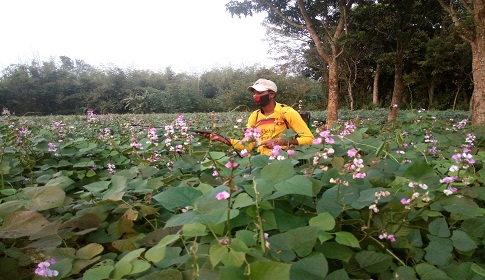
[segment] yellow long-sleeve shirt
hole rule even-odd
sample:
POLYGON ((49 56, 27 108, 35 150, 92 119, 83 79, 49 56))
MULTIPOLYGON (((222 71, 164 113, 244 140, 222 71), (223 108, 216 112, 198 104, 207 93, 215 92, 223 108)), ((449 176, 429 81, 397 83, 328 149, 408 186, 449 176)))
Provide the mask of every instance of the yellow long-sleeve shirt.
MULTIPOLYGON (((256 128, 261 130, 261 135, 259 143, 263 142, 270 139, 281 139, 280 137, 282 132, 287 129, 293 129, 298 135, 296 139, 299 145, 311 145, 314 137, 307 125, 298 112, 291 107, 278 103, 277 102, 273 113, 266 117, 259 109, 255 111, 249 116, 247 126, 249 128, 256 128)), ((241 144, 245 139, 242 140, 230 139, 231 143, 236 149, 253 148, 254 144, 250 145, 247 147, 241 144)), ((262 146, 258 146, 257 149, 259 153, 263 154, 270 155, 271 149, 262 146)))

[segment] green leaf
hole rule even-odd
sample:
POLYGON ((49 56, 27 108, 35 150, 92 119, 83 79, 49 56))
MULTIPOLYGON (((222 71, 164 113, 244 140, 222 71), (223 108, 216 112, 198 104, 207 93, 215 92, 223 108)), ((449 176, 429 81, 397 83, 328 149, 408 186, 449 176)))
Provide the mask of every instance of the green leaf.
POLYGON ((70 178, 66 176, 62 176, 50 180, 46 183, 45 187, 57 187, 63 189, 75 183, 75 181, 70 178))
POLYGON ((448 211, 453 214, 462 219, 467 219, 477 217, 479 208, 477 204, 471 200, 464 197, 452 196, 448 196, 450 197, 445 197, 440 201, 446 211, 448 211))
POLYGON ((154 246, 146 251, 144 256, 147 260, 151 262, 156 263, 160 261, 165 257, 166 251, 166 246, 154 246))
POLYGON ((128 274, 134 274, 146 271, 147 270, 151 267, 151 265, 150 263, 146 261, 141 259, 137 259, 137 260, 132 261, 132 269, 130 273, 128 274))
POLYGON ((397 268, 394 274, 394 278, 392 279, 403 280, 417 280, 416 274, 415 270, 411 267, 405 266, 401 266, 397 268))
POLYGON ((94 193, 98 193, 107 189, 111 182, 109 181, 99 181, 83 186, 83 187, 90 192, 94 193))
POLYGON ((197 237, 204 236, 208 234, 206 226, 202 224, 198 223, 195 223, 191 224, 187 224, 183 225, 182 231, 184 236, 187 237, 197 237))
POLYGON ((239 268, 235 267, 221 267, 219 270, 219 276, 218 280, 247 280, 248 278, 244 273, 244 269, 239 268))
POLYGON ((179 270, 170 268, 163 270, 159 271, 155 271, 147 275, 137 278, 137 280, 183 280, 182 274, 179 270))
POLYGON ((120 260, 121 261, 131 262, 132 261, 140 257, 140 256, 145 250, 145 248, 141 248, 131 251, 123 256, 120 260))
POLYGON ((451 253, 453 249, 452 243, 450 239, 444 238, 440 238, 429 234, 428 237, 430 241, 429 245, 425 249, 426 252, 425 259, 429 262, 436 265, 446 265, 450 264, 453 258, 451 253))
POLYGON ((230 250, 229 252, 225 253, 221 261, 225 266, 240 267, 244 264, 245 260, 245 255, 247 255, 243 252, 238 252, 234 250, 230 250))
POLYGON ((284 233, 273 235, 268 238, 271 248, 277 250, 293 250, 298 256, 302 257, 306 256, 311 253, 315 244, 317 240, 319 231, 317 228, 313 227, 306 226, 297 228, 284 233))
POLYGON ((46 186, 44 187, 38 187, 25 190, 23 194, 24 199, 28 200, 24 203, 24 207, 28 210, 32 210, 41 211, 59 207, 63 206, 66 195, 64 191, 60 187, 46 186))
POLYGON ((482 267, 477 264, 473 263, 471 267, 472 271, 473 271, 477 274, 481 276, 485 276, 485 268, 482 267))
POLYGON ((326 242, 321 245, 322 246, 322 250, 327 258, 340 260, 343 261, 348 262, 354 254, 354 250, 353 252, 349 247, 333 242, 326 242))
POLYGON ((335 226, 335 218, 328 212, 323 212, 325 213, 321 213, 315 217, 312 217, 309 221, 309 225, 317 228, 324 231, 328 231, 332 230, 335 226))
POLYGON ((96 280, 109 279, 111 271, 113 271, 114 267, 110 265, 111 266, 98 266, 87 270, 83 275, 83 280, 96 280))
POLYGON ((343 231, 341 232, 336 232, 335 234, 336 238, 335 239, 337 243, 348 246, 358 248, 360 248, 360 245, 358 240, 352 233, 343 231))
POLYGON ((293 177, 295 170, 294 172, 293 164, 288 160, 283 160, 279 161, 274 161, 272 162, 261 170, 261 174, 262 178, 268 182, 275 184, 284 181, 293 177))
POLYGON ((78 259, 82 259, 87 260, 91 259, 97 255, 103 252, 104 248, 103 246, 97 243, 90 243, 76 251, 76 256, 78 259))
POLYGON ((129 274, 132 270, 132 264, 128 261, 125 260, 121 260, 114 265, 114 269, 111 273, 111 278, 114 279, 120 279, 124 276, 129 274))
POLYGON ((236 209, 238 209, 249 206, 255 204, 255 203, 251 197, 246 193, 241 193, 237 195, 237 196, 232 207, 236 209))
POLYGON ((284 195, 291 194, 298 194, 308 196, 312 196, 313 194, 312 182, 309 179, 302 175, 297 175, 295 176, 282 182, 280 182, 275 185, 275 189, 279 192, 284 195))
POLYGON ((211 246, 209 250, 209 258, 211 263, 213 267, 217 266, 222 260, 225 256, 225 255, 229 250, 227 246, 219 244, 215 244, 211 246))
POLYGON ((332 273, 328 274, 328 276, 324 279, 327 280, 348 280, 350 279, 348 273, 344 270, 346 269, 342 269, 334 271, 332 273))
POLYGON ((166 228, 170 227, 181 226, 185 224, 198 223, 201 216, 202 215, 195 211, 189 211, 187 212, 174 215, 166 222, 165 227, 166 228))
POLYGON ((329 189, 324 192, 322 196, 317 203, 317 213, 329 212, 332 216, 337 217, 345 209, 344 204, 346 208, 359 198, 359 191, 358 187, 354 186, 342 186, 336 185, 329 189))
POLYGON ((50 223, 39 213, 35 211, 18 211, 5 216, 2 226, 0 228, 0 238, 16 238, 33 235, 41 230, 50 223))
POLYGON ((250 264, 251 273, 250 278, 252 280, 277 280, 290 279, 290 269, 291 265, 283 263, 275 262, 267 260, 260 260, 262 261, 257 261, 250 264))
POLYGON ((373 251, 366 251, 368 250, 356 253, 355 258, 358 263, 366 272, 371 273, 381 273, 387 270, 391 266, 392 262, 392 256, 388 254, 381 253, 373 251))
POLYGON ((328 267, 328 263, 324 255, 318 252, 317 254, 306 257, 295 263, 291 265, 290 272, 290 279, 295 280, 320 279, 324 280, 327 275, 329 269, 328 267))
POLYGON ((450 235, 450 231, 448 227, 448 225, 445 219, 444 218, 440 218, 431 222, 428 227, 431 234, 432 234, 438 237, 449 237, 450 235))
POLYGON ((187 206, 193 206, 196 199, 203 195, 200 191, 195 189, 191 187, 173 187, 171 188, 167 188, 162 192, 154 196, 153 195, 153 199, 159 202, 165 208, 171 211, 177 208, 183 208, 187 206))
POLYGON ((451 238, 452 243, 453 241, 453 245, 457 250, 462 251, 470 251, 478 248, 478 246, 474 240, 465 232, 460 230, 455 230, 453 231, 453 235, 451 238))
POLYGON ((417 265, 416 265, 415 269, 418 274, 419 275, 421 280, 451 280, 451 278, 446 275, 446 273, 432 265, 425 263, 421 263, 417 265))

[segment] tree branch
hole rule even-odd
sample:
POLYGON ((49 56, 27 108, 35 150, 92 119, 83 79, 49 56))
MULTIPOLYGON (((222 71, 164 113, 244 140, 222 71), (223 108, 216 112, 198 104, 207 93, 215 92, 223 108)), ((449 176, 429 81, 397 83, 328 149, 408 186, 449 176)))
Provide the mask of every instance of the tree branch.
MULTIPOLYGON (((469 43, 473 43, 473 38, 464 34, 466 29, 463 27, 462 22, 461 22, 453 8, 453 5, 452 0, 450 0, 449 4, 447 4, 442 0, 438 0, 439 3, 445 11, 447 11, 449 15, 450 15, 455 26, 459 28, 464 32, 462 34, 461 31, 458 35, 464 40, 469 43)), ((462 2, 467 10, 471 13, 472 13, 471 7, 466 3, 466 0, 462 0, 462 2)))
POLYGON ((297 28, 303 29, 307 29, 306 26, 302 25, 299 24, 291 20, 282 12, 274 6, 271 2, 267 0, 263 0, 263 2, 267 4, 273 12, 274 12, 279 16, 286 22, 291 25, 297 28))

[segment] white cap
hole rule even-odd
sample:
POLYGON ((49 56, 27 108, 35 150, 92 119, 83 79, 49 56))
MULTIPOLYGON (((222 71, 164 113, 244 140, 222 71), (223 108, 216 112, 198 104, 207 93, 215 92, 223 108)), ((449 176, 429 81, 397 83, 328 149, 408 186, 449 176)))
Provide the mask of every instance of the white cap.
POLYGON ((247 90, 251 92, 254 90, 258 91, 259 92, 270 90, 276 93, 277 91, 277 87, 275 83, 269 80, 265 79, 258 79, 254 84, 253 86, 248 87, 248 89, 247 90))

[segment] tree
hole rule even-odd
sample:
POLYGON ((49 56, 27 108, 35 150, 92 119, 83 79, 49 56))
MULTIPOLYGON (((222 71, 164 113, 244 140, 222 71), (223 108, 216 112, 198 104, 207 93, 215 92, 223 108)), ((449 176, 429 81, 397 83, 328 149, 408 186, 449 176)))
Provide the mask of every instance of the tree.
POLYGON ((320 60, 325 63, 328 69, 327 83, 328 87, 327 125, 332 127, 338 119, 339 78, 338 59, 343 51, 343 46, 339 43, 345 29, 347 14, 355 0, 347 0, 306 1, 300 0, 295 1, 287 0, 244 0, 243 2, 235 1, 231 1, 226 5, 227 9, 232 15, 245 16, 252 15, 253 12, 260 12, 265 11, 268 13, 267 20, 271 25, 278 26, 287 34, 298 34, 301 38, 309 37, 317 52, 320 60))
POLYGON ((438 0, 441 6, 451 17, 456 28, 455 30, 463 40, 467 41, 471 45, 472 53, 472 70, 474 87, 471 104, 472 114, 472 123, 481 125, 485 124, 485 59, 483 54, 485 51, 485 1, 481 0, 462 0, 450 1, 438 0))

